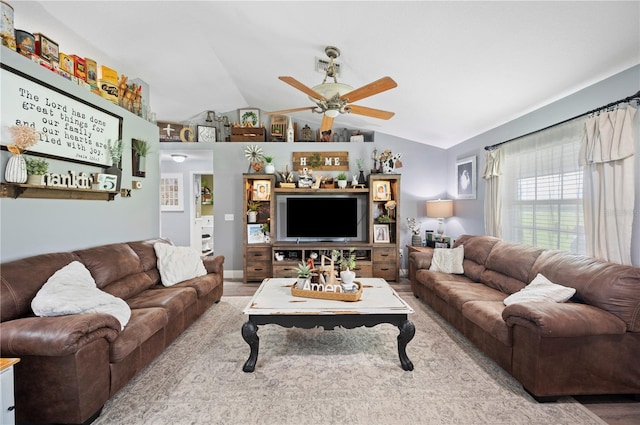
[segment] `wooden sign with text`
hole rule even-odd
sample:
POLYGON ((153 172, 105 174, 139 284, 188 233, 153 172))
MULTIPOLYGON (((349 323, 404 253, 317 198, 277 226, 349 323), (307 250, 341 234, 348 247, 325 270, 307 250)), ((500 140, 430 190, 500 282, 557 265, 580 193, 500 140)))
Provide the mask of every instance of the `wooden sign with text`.
POLYGON ((306 168, 313 170, 338 171, 349 171, 349 151, 333 151, 331 152, 292 152, 292 158, 293 170, 299 170, 306 168))

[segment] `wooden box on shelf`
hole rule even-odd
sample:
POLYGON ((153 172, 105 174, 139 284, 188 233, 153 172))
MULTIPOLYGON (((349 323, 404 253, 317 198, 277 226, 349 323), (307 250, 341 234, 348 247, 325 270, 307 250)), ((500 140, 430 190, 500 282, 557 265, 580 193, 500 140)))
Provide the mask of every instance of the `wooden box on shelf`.
POLYGON ((266 132, 264 127, 232 127, 231 132, 230 138, 231 142, 265 142, 266 140, 265 136, 266 132))

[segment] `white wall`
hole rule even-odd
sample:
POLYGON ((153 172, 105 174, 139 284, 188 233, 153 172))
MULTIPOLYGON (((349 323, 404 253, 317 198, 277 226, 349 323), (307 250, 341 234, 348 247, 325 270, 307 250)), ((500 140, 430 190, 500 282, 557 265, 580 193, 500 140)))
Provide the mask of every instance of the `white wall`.
MULTIPOLYGON (((42 253, 66 251, 109 243, 143 239, 158 236, 159 212, 157 126, 138 117, 42 67, 14 52, 2 47, 2 63, 8 65, 115 114, 123 117, 122 137, 125 142, 125 151, 123 155, 123 188, 131 188, 131 180, 143 181, 142 189, 132 190, 132 197, 124 199, 117 195, 115 201, 70 200, 7 198, 0 198, 0 258, 2 262, 42 253), (131 151, 131 138, 152 142, 152 151, 147 160, 147 178, 132 177, 131 151)), ((101 168, 58 160, 50 160, 50 172, 82 171, 92 173, 102 170, 101 168)), ((2 177, 10 154, 6 151, 0 151, 0 160, 2 177)), ((2 121, 2 127, 15 124, 2 121)))

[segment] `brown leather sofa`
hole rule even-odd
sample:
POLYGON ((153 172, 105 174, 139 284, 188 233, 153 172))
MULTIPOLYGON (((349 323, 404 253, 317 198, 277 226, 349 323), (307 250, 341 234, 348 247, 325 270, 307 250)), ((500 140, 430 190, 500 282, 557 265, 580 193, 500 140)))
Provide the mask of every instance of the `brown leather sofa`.
POLYGON ((57 423, 78 424, 91 422, 98 416, 104 403, 146 366, 213 304, 219 301, 223 293, 223 256, 207 257, 203 260, 207 274, 166 288, 161 284, 153 246, 155 242, 170 243, 162 238, 150 240, 111 244, 77 251, 39 255, 1 264, 0 311, 0 349, 2 357, 18 357, 22 360, 14 366, 16 419, 17 423, 57 423), (125 300, 132 310, 130 319, 124 330, 114 316, 104 314, 82 314, 51 317, 35 317, 31 307, 31 301, 42 286, 56 271, 73 261, 79 261, 86 266, 100 289, 125 300))
POLYGON ((453 247, 464 245, 463 275, 429 271, 433 251, 411 253, 409 259, 412 291, 463 334, 482 351, 518 380, 537 401, 549 401, 565 395, 621 394, 640 395, 640 268, 621 265, 566 253, 502 241, 493 237, 464 235, 457 240, 453 247), (529 302, 505 306, 503 301, 509 295, 525 287, 539 272, 554 283, 577 289, 575 295, 566 303, 544 302, 529 302))

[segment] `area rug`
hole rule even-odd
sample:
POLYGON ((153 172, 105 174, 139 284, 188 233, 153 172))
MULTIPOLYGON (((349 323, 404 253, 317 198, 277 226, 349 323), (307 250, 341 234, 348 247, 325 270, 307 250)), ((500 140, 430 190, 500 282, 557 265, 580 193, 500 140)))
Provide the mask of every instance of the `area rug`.
POLYGON ((273 324, 259 327, 260 349, 255 373, 244 373, 241 368, 249 355, 249 347, 241 336, 241 327, 246 319, 242 312, 250 297, 223 297, 153 362, 107 403, 94 425, 129 424, 251 424, 288 425, 321 424, 512 424, 605 424, 600 419, 569 396, 553 403, 539 404, 530 397, 514 379, 479 351, 420 300, 405 297, 416 312, 409 317, 415 323, 416 333, 406 351, 416 367, 412 372, 402 370, 397 353, 397 328, 385 324, 370 328, 323 330, 285 329, 273 324))

